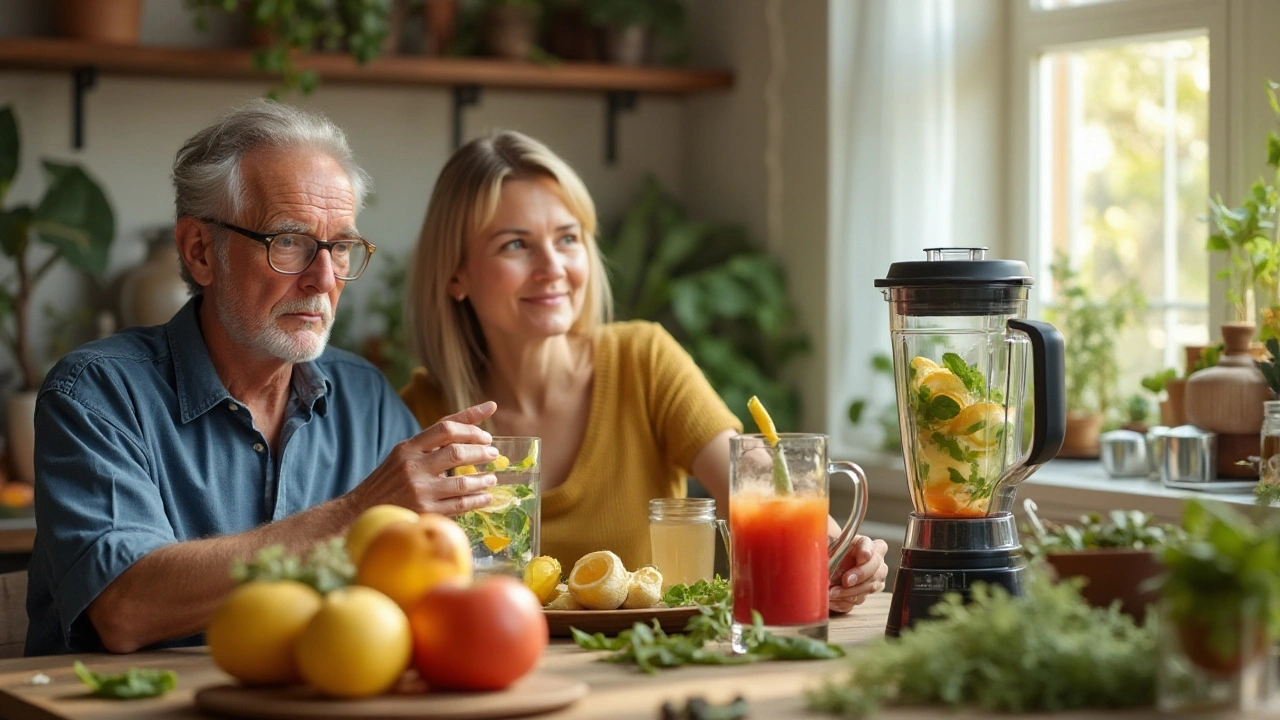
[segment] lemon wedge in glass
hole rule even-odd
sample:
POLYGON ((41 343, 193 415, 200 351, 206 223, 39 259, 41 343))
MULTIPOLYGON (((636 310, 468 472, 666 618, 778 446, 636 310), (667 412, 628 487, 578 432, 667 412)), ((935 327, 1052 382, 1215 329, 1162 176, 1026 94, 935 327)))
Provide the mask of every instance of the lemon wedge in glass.
POLYGON ((523 582, 538 598, 540 603, 545 605, 555 599, 557 595, 562 571, 562 567, 557 559, 549 556, 539 556, 529 561, 523 572, 523 582))
POLYGON ((626 599, 629 591, 630 576, 620 558, 610 551, 603 550, 590 553, 581 557, 574 566, 568 577, 568 589, 574 600, 587 609, 598 610, 613 610, 621 606, 626 599))

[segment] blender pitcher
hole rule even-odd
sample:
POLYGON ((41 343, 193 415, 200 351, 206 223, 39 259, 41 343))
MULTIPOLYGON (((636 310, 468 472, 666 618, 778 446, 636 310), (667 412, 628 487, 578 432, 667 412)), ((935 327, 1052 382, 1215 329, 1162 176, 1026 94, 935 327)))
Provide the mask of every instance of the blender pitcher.
POLYGON ((997 582, 1017 594, 1021 588, 1022 553, 1011 511, 1018 485, 1060 450, 1065 428, 1063 337, 1050 323, 1025 320, 1031 276, 1025 262, 985 259, 985 248, 926 249, 926 261, 894 262, 885 278, 875 281, 889 303, 895 384, 906 473, 914 510, 909 520, 902 562, 896 581, 888 634, 893 635, 949 590, 967 595, 972 582, 997 582), (1026 428, 1032 431, 1029 444, 1023 441, 1026 428))

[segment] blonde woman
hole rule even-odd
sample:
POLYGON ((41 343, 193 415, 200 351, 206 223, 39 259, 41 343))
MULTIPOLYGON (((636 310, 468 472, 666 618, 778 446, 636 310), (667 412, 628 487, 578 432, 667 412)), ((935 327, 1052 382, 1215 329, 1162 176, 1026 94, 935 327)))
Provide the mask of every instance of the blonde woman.
MULTIPOLYGON (((422 363, 401 395, 421 424, 488 400, 498 405, 487 427, 495 434, 542 437, 542 551, 557 558, 567 568, 589 551, 611 549, 632 569, 649 563, 648 500, 684 496, 688 473, 700 479, 723 513, 728 508, 729 438, 743 429, 684 350, 660 325, 646 322, 610 322, 611 299, 607 276, 596 240, 597 220, 592 200, 578 175, 546 146, 517 132, 503 132, 462 146, 443 167, 435 186, 412 263, 406 310, 414 350, 422 363)), ((884 543, 859 536, 849 557, 843 586, 831 588, 831 611, 845 612, 885 585, 884 543)))

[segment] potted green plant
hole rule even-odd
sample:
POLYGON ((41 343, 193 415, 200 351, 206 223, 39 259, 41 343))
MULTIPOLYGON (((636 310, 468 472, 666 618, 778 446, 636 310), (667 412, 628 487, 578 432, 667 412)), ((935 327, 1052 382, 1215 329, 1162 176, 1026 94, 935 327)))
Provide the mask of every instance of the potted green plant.
POLYGON ((1066 433, 1060 457, 1098 457, 1098 437, 1115 395, 1115 378, 1118 373, 1115 344, 1120 331, 1144 303, 1135 286, 1129 284, 1102 300, 1096 299, 1064 256, 1059 256, 1050 268, 1056 287, 1056 301, 1048 310, 1049 319, 1061 330, 1065 344, 1065 387, 1068 412, 1066 433))
POLYGON ((32 481, 32 429, 35 392, 43 377, 30 341, 30 318, 33 290, 61 259, 79 270, 101 277, 106 267, 109 250, 115 234, 114 214, 104 191, 81 166, 44 160, 46 187, 41 197, 33 203, 7 207, 3 206, 19 167, 20 139, 16 115, 10 107, 0 108, 0 251, 12 260, 15 272, 0 287, 0 338, 9 348, 18 366, 18 389, 8 400, 11 457, 18 478, 32 481))
POLYGON ((1168 544, 1179 540, 1183 534, 1177 526, 1155 523, 1152 514, 1134 510, 1111 510, 1105 519, 1100 513, 1084 514, 1074 526, 1039 521, 1030 505, 1028 512, 1031 532, 1024 532, 1024 546, 1031 559, 1043 559, 1053 570, 1059 580, 1081 576, 1087 581, 1080 592, 1090 605, 1105 608, 1118 601, 1121 611, 1140 621, 1145 617, 1148 608, 1158 597, 1148 581, 1158 576, 1162 569, 1158 553, 1168 544))
POLYGON ((655 40, 664 46, 663 62, 680 63, 687 60, 688 47, 685 9, 681 0, 586 0, 585 9, 588 22, 600 32, 602 56, 608 62, 627 65, 641 65, 647 63, 655 40))
POLYGON ((689 218, 684 210, 648 176, 638 196, 612 231, 602 234, 600 245, 611 275, 617 319, 646 319, 659 322, 683 345, 730 408, 750 427, 752 422, 746 410, 747 400, 756 394, 770 412, 779 430, 797 428, 800 408, 799 394, 794 385, 782 379, 787 364, 810 349, 807 336, 795 329, 795 315, 782 270, 770 256, 753 245, 741 226, 700 221, 689 218))
POLYGON ((1253 522, 1221 503, 1203 503, 1194 499, 1185 505, 1183 525, 1188 537, 1185 542, 1168 545, 1161 554, 1166 570, 1159 584, 1162 616, 1161 624, 1172 649, 1199 672, 1218 678, 1233 676, 1251 663, 1265 661, 1271 641, 1280 636, 1280 526, 1253 522))
POLYGON ((1169 384, 1178 381, 1178 371, 1172 367, 1143 377, 1140 382, 1141 386, 1155 397, 1160 409, 1161 424, 1171 427, 1183 424, 1182 396, 1180 391, 1176 399, 1177 408, 1174 407, 1175 400, 1174 393, 1169 384))
POLYGON ((196 28, 207 28, 207 13, 212 10, 230 13, 243 10, 247 15, 251 28, 263 33, 268 39, 265 46, 254 50, 254 64, 259 71, 281 75, 281 82, 268 93, 273 98, 295 89, 309 95, 318 84, 319 76, 313 69, 298 69, 297 58, 318 49, 329 51, 346 50, 361 64, 366 64, 381 52, 389 32, 393 0, 186 0, 186 7, 195 13, 196 28))

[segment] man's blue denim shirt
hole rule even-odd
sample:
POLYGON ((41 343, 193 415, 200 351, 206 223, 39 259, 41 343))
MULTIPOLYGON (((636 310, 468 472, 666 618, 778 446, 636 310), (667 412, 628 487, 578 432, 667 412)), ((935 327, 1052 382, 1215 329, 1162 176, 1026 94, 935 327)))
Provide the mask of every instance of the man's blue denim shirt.
MULTIPOLYGON (((289 516, 346 493, 370 474, 397 444, 418 432, 418 423, 375 366, 353 354, 329 348, 314 362, 295 365, 278 458, 273 456, 266 438, 255 428, 249 412, 229 394, 216 373, 200 330, 197 296, 163 326, 131 328, 73 351, 54 366, 41 388, 36 407, 36 538, 29 570, 27 655, 97 651, 104 648, 85 611, 95 598, 124 571, 150 551, 177 542, 242 532, 289 516)), ((166 645, 200 644, 203 636, 192 636, 166 645)))

